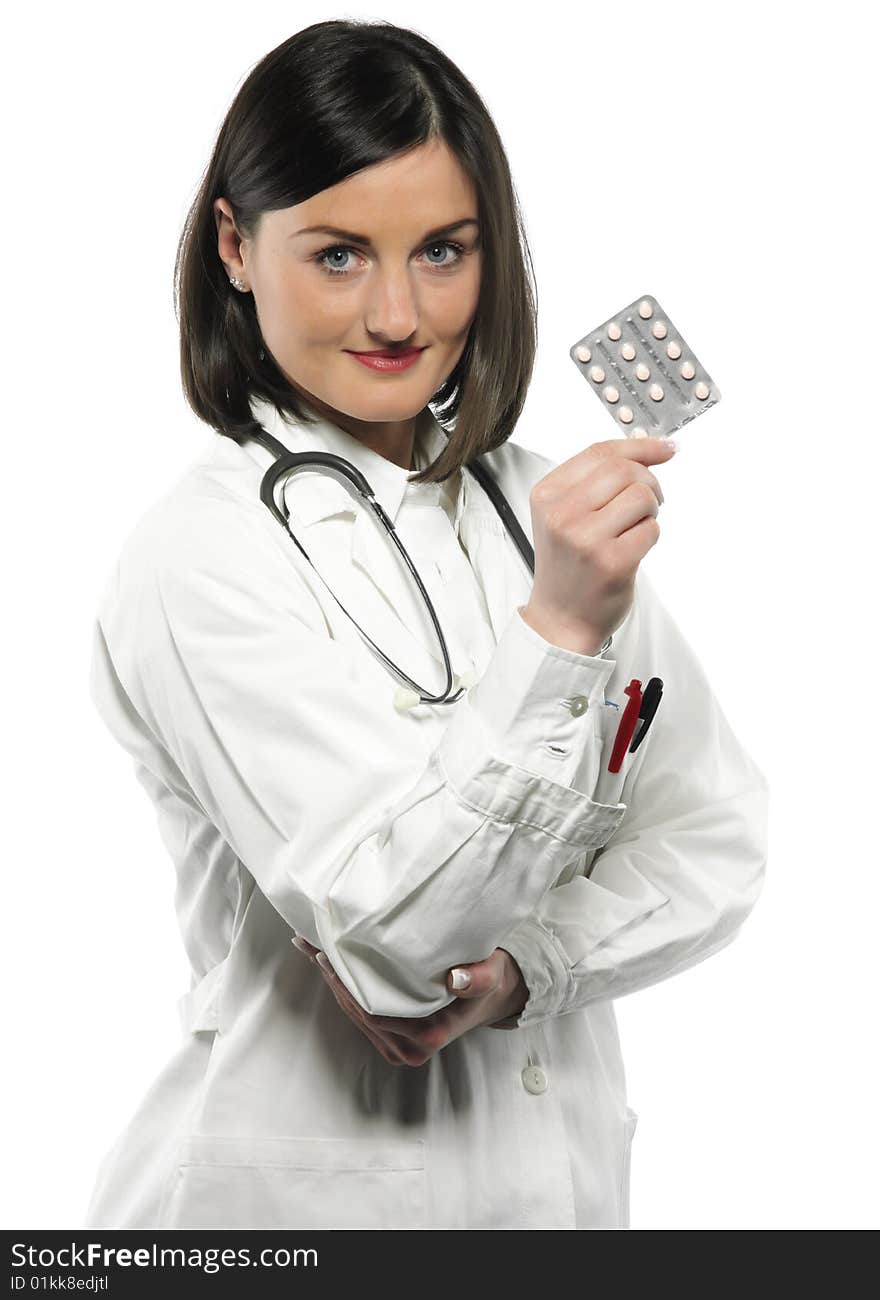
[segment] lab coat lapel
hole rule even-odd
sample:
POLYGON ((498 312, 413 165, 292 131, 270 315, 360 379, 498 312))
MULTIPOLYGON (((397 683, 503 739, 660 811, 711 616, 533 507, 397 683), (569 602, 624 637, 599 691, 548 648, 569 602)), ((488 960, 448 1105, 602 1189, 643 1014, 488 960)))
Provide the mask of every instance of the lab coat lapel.
MULTIPOLYGON (((456 507, 455 526, 484 595, 494 638, 497 643, 515 608, 528 600, 533 578, 489 497, 472 474, 464 469, 456 507)), ((352 538, 351 561, 373 580, 402 624, 437 665, 443 666, 439 642, 415 583, 393 544, 375 520, 364 510, 355 521, 352 538)), ((435 420, 427 431, 424 445, 431 461, 439 454, 446 442, 446 435, 435 420)), ((519 501, 511 499, 511 504, 528 536, 530 523, 519 501)), ((511 487, 499 483, 507 496, 511 487)))
MULTIPOLYGON (((361 608, 368 612, 362 626, 388 655, 425 688, 443 687, 443 659, 437 634, 418 586, 403 558, 392 540, 370 510, 364 508, 352 519, 349 576, 361 608)), ((424 583, 425 576, 416 557, 410 557, 424 583)))
MULTIPOLYGON (((442 684, 436 673, 445 669, 439 639, 417 585, 399 551, 371 513, 362 510, 353 523, 350 555, 353 566, 372 583, 385 602, 387 614, 400 624, 395 630, 403 646, 416 646, 427 659, 432 675, 428 680, 442 684)), ((481 540, 486 528, 494 528, 489 513, 500 527, 500 521, 491 503, 469 474, 464 472, 456 504, 455 524, 463 541, 467 538, 481 559, 483 580, 493 577, 496 589, 489 602, 494 611, 492 621, 494 629, 503 603, 506 583, 502 577, 503 567, 498 562, 497 536, 487 545, 481 540)), ((422 447, 428 462, 434 461, 445 447, 448 437, 431 412, 422 433, 422 447)), ((432 563, 430 557, 412 554, 417 548, 408 546, 412 561, 423 582, 427 576, 423 567, 432 563)), ((386 500, 383 504, 396 524, 397 513, 386 500)), ((443 626, 441 611, 437 610, 438 618, 443 626)))
MULTIPOLYGON (((442 689, 446 683, 438 637, 417 586, 402 556, 372 511, 354 490, 330 473, 305 469, 288 477, 282 490, 290 525, 332 595, 383 653, 426 690, 442 689)), ((343 456, 365 475, 377 499, 393 522, 396 518, 410 472, 391 463, 341 429, 323 420, 312 426, 282 418, 272 405, 252 398, 252 411, 261 424, 292 451, 322 450, 343 456)), ((427 445, 433 458, 446 436, 432 418, 427 445)))
MULTIPOLYGON (((350 488, 330 474, 306 471, 289 476, 283 490, 291 526, 334 596, 379 648, 424 688, 443 688, 443 661, 438 638, 418 587, 401 555, 369 507, 350 488)), ((499 640, 514 608, 527 600, 533 581, 488 495, 469 471, 463 471, 456 509, 456 524, 463 545, 483 591, 495 641, 499 640)), ((274 408, 254 399, 254 415, 291 450, 326 450, 345 457, 363 472, 392 522, 396 520, 409 474, 327 421, 311 427, 280 418, 274 408)), ((447 443, 445 433, 432 414, 423 434, 423 447, 432 461, 447 443)), ((519 502, 511 502, 524 528, 529 529, 519 502)), ((424 581, 418 558, 412 561, 424 581)))
MULTIPOLYGON (((490 499, 474 477, 465 470, 466 480, 465 498, 459 524, 459 534, 484 595, 495 641, 498 642, 515 608, 527 601, 532 585, 532 576, 490 499)), ((528 537, 529 524, 518 501, 511 496, 510 486, 499 482, 528 537)))

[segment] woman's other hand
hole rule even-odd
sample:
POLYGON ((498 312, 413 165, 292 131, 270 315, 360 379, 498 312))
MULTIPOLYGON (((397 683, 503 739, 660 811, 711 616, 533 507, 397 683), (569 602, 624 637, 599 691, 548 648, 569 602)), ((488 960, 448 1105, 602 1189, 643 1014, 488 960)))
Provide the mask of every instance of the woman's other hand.
POLYGON ((369 1040, 384 1059, 392 1065, 421 1066, 438 1051, 473 1028, 498 1021, 519 1013, 524 1007, 529 995, 528 988, 515 961, 506 950, 498 948, 485 960, 452 968, 447 976, 447 988, 459 1000, 425 1018, 401 1018, 370 1015, 356 1001, 335 973, 325 954, 298 935, 293 940, 295 946, 316 964, 341 1008, 369 1040), (463 971, 471 978, 466 988, 453 987, 453 973, 463 971))

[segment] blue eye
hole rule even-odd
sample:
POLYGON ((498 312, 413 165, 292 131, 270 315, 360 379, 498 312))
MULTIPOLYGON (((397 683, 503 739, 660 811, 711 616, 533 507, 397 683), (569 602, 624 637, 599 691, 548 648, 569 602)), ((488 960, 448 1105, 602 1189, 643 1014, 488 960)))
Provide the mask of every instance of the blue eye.
POLYGON ((343 274, 347 273, 348 267, 341 268, 328 266, 324 260, 328 256, 339 253, 351 253, 353 250, 341 244, 332 246, 318 255, 317 259, 320 265, 331 274, 343 274))
POLYGON ((463 247, 450 241, 440 241, 434 242, 426 246, 426 250, 433 251, 437 249, 453 249, 457 254, 454 260, 450 262, 436 263, 429 264, 439 268, 443 268, 457 264, 464 252, 463 247))
MULTIPOLYGON (((340 276, 349 274, 351 269, 350 265, 336 266, 329 265, 327 259, 338 254, 353 253, 357 251, 350 246, 338 243, 321 250, 313 259, 328 274, 332 276, 340 276)), ((456 267, 466 252, 462 245, 448 240, 430 242, 425 248, 432 252, 437 249, 452 249, 456 255, 453 261, 447 260, 443 262, 428 262, 437 271, 443 271, 456 267)))

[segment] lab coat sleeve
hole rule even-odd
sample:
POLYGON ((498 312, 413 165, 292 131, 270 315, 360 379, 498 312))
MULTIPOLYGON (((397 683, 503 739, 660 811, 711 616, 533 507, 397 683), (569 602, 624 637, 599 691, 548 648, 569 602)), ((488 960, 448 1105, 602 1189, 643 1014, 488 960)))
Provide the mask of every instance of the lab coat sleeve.
POLYGON ((592 869, 543 894, 533 914, 518 923, 498 945, 515 957, 530 995, 519 1017, 511 1017, 504 1027, 528 1025, 571 1012, 603 998, 619 998, 690 968, 732 942, 763 887, 767 853, 768 783, 735 736, 696 656, 641 569, 637 587, 637 650, 624 677, 662 677, 663 697, 646 737, 636 754, 623 760, 633 762, 622 791, 629 812, 618 833, 593 856, 592 869))
MULTIPOLYGON (((372 1014, 423 1017, 451 1002, 445 979, 451 965, 485 958, 513 925, 531 915, 564 866, 581 852, 602 845, 619 825, 626 807, 597 804, 583 791, 529 768, 541 720, 521 721, 460 700, 427 764, 375 744, 387 723, 393 680, 379 699, 362 674, 362 649, 329 637, 314 598, 263 516, 222 500, 200 502, 190 518, 151 533, 129 553, 117 577, 129 594, 104 601, 95 642, 92 694, 99 706, 112 690, 123 690, 186 782, 192 796, 290 927, 321 948, 360 1005, 372 1014)), ((541 735, 552 744, 557 723, 569 749, 579 721, 558 700, 579 693, 592 698, 611 669, 604 661, 543 648, 514 610, 498 652, 485 671, 487 702, 494 675, 499 698, 509 684, 523 703, 531 689, 554 710, 541 735), (516 681, 516 643, 529 649, 516 681)), ((594 744, 584 729, 581 753, 594 744)))
POLYGON ((592 796, 599 774, 606 686, 615 666, 612 659, 583 655, 547 641, 522 618, 522 605, 514 611, 497 645, 491 670, 470 689, 467 699, 470 710, 476 714, 494 752, 512 762, 526 765, 531 771, 592 796))

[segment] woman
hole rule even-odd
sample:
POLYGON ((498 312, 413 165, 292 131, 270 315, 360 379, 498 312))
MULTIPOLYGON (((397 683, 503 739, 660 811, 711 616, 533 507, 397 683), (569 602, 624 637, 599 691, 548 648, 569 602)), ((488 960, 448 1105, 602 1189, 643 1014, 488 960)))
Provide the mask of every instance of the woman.
POLYGON ((458 69, 422 36, 383 23, 316 23, 271 52, 249 75, 227 116, 182 238, 177 267, 183 382, 190 405, 220 436, 141 520, 124 547, 101 604, 95 631, 92 695, 110 730, 133 757, 178 872, 177 910, 194 980, 179 1003, 185 1038, 100 1166, 85 1226, 105 1228, 627 1228, 629 1161, 636 1114, 628 1105, 612 1000, 691 966, 730 942, 757 898, 764 873, 766 782, 731 731, 697 660, 637 565, 657 539, 660 485, 651 468, 672 455, 663 441, 616 439, 589 447, 560 466, 509 441, 524 401, 535 352, 535 309, 519 216, 504 151, 483 103, 458 69), (438 613, 460 696, 447 705, 414 702, 351 621, 429 694, 443 690, 445 661, 416 585, 370 513, 336 475, 308 470, 288 475, 282 492, 296 546, 259 497, 273 454, 261 431, 290 451, 331 451, 360 469, 410 552, 438 613), (645 741, 615 774, 607 768, 626 685, 659 674, 665 697, 645 741), (480 456, 535 545, 534 580, 469 464, 480 456), (406 368, 363 355, 416 348, 406 368))

